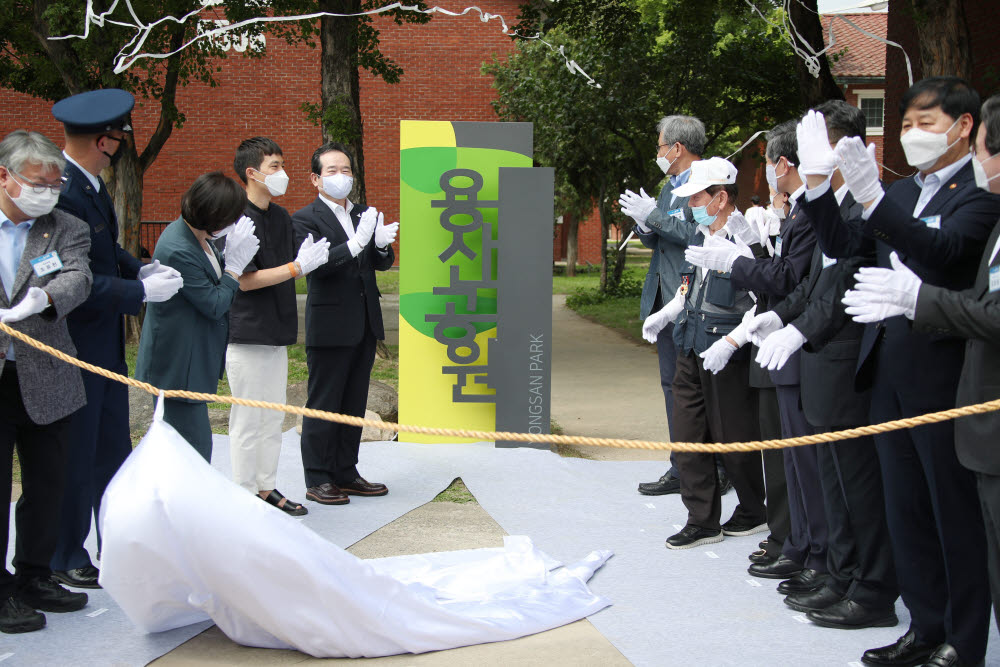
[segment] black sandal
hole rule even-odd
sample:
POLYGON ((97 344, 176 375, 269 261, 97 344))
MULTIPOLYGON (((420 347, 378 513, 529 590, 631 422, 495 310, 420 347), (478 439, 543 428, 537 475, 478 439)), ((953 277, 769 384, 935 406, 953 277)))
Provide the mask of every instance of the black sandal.
POLYGON ((261 499, 286 513, 293 516, 299 516, 306 515, 309 511, 301 504, 288 499, 276 490, 272 490, 267 497, 261 499), (280 505, 282 500, 285 500, 284 506, 280 505))

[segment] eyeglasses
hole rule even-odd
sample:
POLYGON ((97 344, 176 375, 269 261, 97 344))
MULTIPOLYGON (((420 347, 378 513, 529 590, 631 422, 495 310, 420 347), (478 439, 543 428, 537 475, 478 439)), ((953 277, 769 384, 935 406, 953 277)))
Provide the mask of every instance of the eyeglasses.
POLYGON ((27 187, 35 194, 42 194, 48 191, 56 193, 60 193, 68 179, 64 177, 60 176, 58 184, 41 184, 30 181, 22 175, 9 169, 9 171, 12 175, 16 174, 23 183, 14 179, 23 187, 27 187))

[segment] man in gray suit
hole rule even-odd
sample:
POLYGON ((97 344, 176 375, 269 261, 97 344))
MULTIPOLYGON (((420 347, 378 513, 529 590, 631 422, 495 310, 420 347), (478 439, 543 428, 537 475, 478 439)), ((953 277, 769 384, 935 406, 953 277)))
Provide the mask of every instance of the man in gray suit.
MULTIPOLYGON (((955 291, 925 283, 898 259, 893 259, 894 269, 864 269, 854 290, 847 293, 844 303, 849 305, 846 312, 860 322, 875 322, 902 315, 912 320, 914 330, 937 336, 960 336, 968 339, 956 399, 956 406, 971 405, 1000 398, 1000 302, 1000 227, 998 223, 986 244, 973 287, 964 291, 955 291)), ((996 435, 1000 427, 1000 411, 960 418, 954 422, 955 448, 959 462, 975 473, 987 540, 990 589, 996 620, 1000 628, 1000 452, 996 445, 996 435)), ((978 186, 1000 196, 1000 95, 994 95, 982 105, 981 118, 975 141, 974 170, 978 186)))
MULTIPOLYGON (((27 632, 44 628, 45 616, 37 611, 68 612, 83 608, 89 599, 85 593, 72 593, 51 580, 50 561, 56 544, 69 440, 69 416, 86 403, 80 371, 0 331, 0 444, 2 457, 0 488, 9 488, 12 480, 12 458, 15 446, 21 467, 22 493, 16 508, 16 549, 13 561, 15 574, 0 569, 0 632, 9 633, 27 632)), ((86 299, 93 281, 88 262, 90 235, 87 224, 55 207, 63 183, 62 172, 65 162, 60 150, 41 134, 18 130, 0 142, 0 278, 0 321, 72 356, 76 354, 65 320, 67 314, 86 299)), ((6 559, 10 507, 5 501, 0 544, 6 559)))
MULTIPOLYGON (((701 159, 706 141, 705 129, 702 121, 690 116, 673 115, 662 118, 658 125, 657 165, 669 178, 669 185, 662 188, 657 201, 640 189, 639 195, 627 190, 619 200, 623 212, 636 222, 635 233, 644 246, 653 250, 640 302, 640 318, 645 319, 652 313, 660 311, 675 295, 681 282, 681 270, 685 267, 684 251, 697 227, 688 204, 689 197, 677 197, 671 192, 688 181, 691 164, 701 159)), ((673 322, 659 332, 657 343, 661 384, 665 399, 669 431, 673 420, 673 401, 672 386, 676 367, 677 349, 673 341, 673 322)), ((639 484, 639 492, 645 495, 661 495, 680 492, 680 483, 672 454, 670 468, 658 481, 639 484)))

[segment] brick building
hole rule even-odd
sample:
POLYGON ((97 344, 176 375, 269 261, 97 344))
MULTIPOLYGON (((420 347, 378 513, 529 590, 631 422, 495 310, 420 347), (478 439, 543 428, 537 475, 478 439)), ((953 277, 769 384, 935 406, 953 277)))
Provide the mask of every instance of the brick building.
MULTIPOLYGON (((175 130, 150 169, 144 175, 143 221, 151 223, 170 221, 178 217, 181 196, 199 174, 218 169, 232 175, 232 157, 240 140, 257 135, 270 136, 282 146, 290 182, 286 195, 276 201, 293 212, 317 196, 309 181, 311 152, 322 142, 320 129, 307 120, 299 105, 320 102, 320 50, 302 44, 291 46, 279 38, 266 37, 267 58, 253 60, 239 57, 239 38, 216 77, 220 85, 214 88, 194 82, 178 92, 177 106, 188 117, 183 127, 175 130)), ((492 78, 480 72, 481 64, 496 55, 502 57, 513 49, 512 40, 501 32, 499 21, 483 24, 476 13, 454 18, 438 14, 427 25, 397 25, 389 19, 375 18, 375 25, 381 32, 380 50, 399 64, 405 72, 399 83, 391 86, 363 71, 361 75, 361 107, 364 133, 368 202, 386 213, 386 221, 399 219, 399 120, 494 121, 492 78)), ((0 88, 0 137, 18 128, 36 129, 62 144, 62 129, 51 116, 51 103, 0 88)), ((157 121, 157 103, 139 100, 132 120, 140 152, 157 121)), ((519 0, 486 0, 477 4, 486 12, 502 15, 510 25, 519 13, 519 0)), ((462 11, 468 3, 446 0, 433 3, 452 11, 462 11)), ((395 250, 407 234, 404 219, 395 250)))

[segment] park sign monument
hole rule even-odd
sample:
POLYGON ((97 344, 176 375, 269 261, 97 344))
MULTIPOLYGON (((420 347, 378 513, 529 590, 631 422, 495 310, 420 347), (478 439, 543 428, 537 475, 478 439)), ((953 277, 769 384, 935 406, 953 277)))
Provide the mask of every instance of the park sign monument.
MULTIPOLYGON (((531 123, 402 121, 400 132, 400 217, 405 226, 406 248, 400 263, 399 422, 410 425, 535 433, 549 433, 552 332, 552 243, 554 170, 532 167, 533 140, 531 123)), ((414 442, 467 442, 471 440, 400 432, 400 440, 414 442)), ((499 446, 516 444, 498 440, 499 446)))

